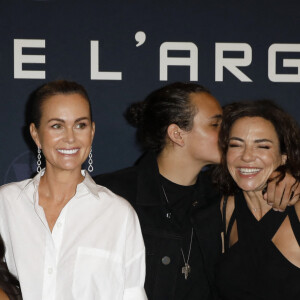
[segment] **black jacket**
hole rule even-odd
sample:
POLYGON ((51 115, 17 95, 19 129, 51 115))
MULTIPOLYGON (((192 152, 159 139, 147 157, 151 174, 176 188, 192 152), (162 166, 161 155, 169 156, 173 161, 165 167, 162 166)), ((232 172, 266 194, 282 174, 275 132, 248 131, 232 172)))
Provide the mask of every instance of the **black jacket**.
MULTIPOLYGON (((105 186, 117 194, 128 200, 135 209, 138 215, 140 221, 146 249, 146 274, 145 289, 149 300, 171 300, 175 299, 176 280, 178 275, 178 268, 182 258, 180 253, 178 244, 181 237, 170 224, 166 216, 167 211, 166 203, 161 186, 156 158, 153 153, 148 153, 141 158, 136 166, 118 171, 110 174, 99 175, 94 178, 97 184, 105 186), (162 259, 167 257, 167 263, 170 257, 170 262, 166 264, 162 259)), ((192 206, 191 222, 197 236, 201 250, 201 256, 205 267, 205 271, 208 281, 203 284, 203 289, 209 290, 205 299, 214 299, 214 266, 221 252, 221 242, 220 238, 221 218, 219 206, 219 196, 211 186, 211 182, 209 177, 201 174, 198 183, 192 206)))

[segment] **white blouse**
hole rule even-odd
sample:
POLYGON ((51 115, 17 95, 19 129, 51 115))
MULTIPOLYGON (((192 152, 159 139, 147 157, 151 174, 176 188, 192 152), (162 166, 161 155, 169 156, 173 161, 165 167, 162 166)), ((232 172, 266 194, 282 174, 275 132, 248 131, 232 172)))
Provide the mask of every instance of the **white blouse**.
POLYGON ((84 181, 77 186, 77 190, 75 195, 62 210, 51 233, 43 209, 39 204, 38 195, 39 175, 32 179, 5 185, 0 188, 0 231, 6 246, 6 259, 9 269, 19 279, 24 300, 69 300, 73 299, 88 300, 147 300, 143 287, 145 276, 145 250, 138 219, 135 212, 128 202, 104 187, 97 185, 86 172, 84 181))

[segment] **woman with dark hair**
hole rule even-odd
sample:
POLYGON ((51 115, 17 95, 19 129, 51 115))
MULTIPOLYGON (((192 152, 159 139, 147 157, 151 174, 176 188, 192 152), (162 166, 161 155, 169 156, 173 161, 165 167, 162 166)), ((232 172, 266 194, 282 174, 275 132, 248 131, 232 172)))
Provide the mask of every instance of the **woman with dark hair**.
POLYGON ((138 162, 136 166, 115 172, 110 174, 100 175, 95 178, 96 182, 105 186, 129 200, 135 209, 139 217, 146 248, 146 278, 145 287, 147 295, 150 300, 205 299, 212 299, 215 290, 214 285, 214 267, 221 250, 220 230, 221 226, 221 217, 219 209, 219 203, 220 197, 211 183, 210 175, 199 172, 207 165, 220 163, 220 154, 217 144, 219 129, 222 118, 222 110, 218 102, 207 89, 197 83, 182 83, 178 82, 163 87, 151 93, 144 101, 136 103, 130 106, 125 115, 130 124, 137 127, 137 139, 146 153, 138 162))
POLYGON ((275 212, 263 199, 263 191, 267 184, 271 173, 277 170, 280 181, 288 171, 299 183, 300 177, 300 129, 294 120, 285 112, 271 101, 265 100, 258 101, 234 103, 224 107, 224 116, 219 136, 219 143, 222 155, 221 162, 215 173, 215 178, 224 196, 221 207, 223 217, 224 247, 224 253, 217 272, 217 280, 221 298, 230 300, 241 299, 300 299, 300 203, 298 202, 293 206, 288 207, 284 213, 275 212))
POLYGON ((4 244, 2 239, 0 235, 0 300, 20 300, 22 299, 21 294, 19 283, 17 279, 10 273, 4 260, 5 250, 4 244))
POLYGON ((129 203, 104 187, 97 185, 86 171, 81 169, 83 163, 89 157, 88 171, 92 171, 92 161, 91 150, 95 127, 92 117, 90 101, 84 88, 77 83, 62 80, 48 83, 39 88, 32 96, 31 103, 30 133, 38 149, 37 175, 32 179, 6 185, 0 188, 0 230, 7 248, 6 259, 9 269, 19 279, 24 300, 81 299, 138 300, 147 299, 143 288, 145 273, 145 250, 137 216, 129 203), (46 164, 45 168, 41 169, 41 154, 43 154, 46 164))

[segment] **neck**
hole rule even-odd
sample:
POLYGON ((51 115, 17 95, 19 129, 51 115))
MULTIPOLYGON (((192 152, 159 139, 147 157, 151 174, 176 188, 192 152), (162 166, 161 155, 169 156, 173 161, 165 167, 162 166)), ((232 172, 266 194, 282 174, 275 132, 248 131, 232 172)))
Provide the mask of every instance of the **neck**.
POLYGON ((271 208, 268 204, 263 198, 262 191, 243 191, 247 204, 247 205, 249 209, 256 218, 256 219, 260 220, 271 208))
POLYGON ((45 174, 41 178, 39 188, 39 192, 40 196, 43 196, 51 201, 56 202, 63 202, 71 199, 75 195, 77 186, 81 182, 82 182, 84 178, 79 170, 73 171, 57 170, 50 167, 46 167, 45 174))
POLYGON ((199 173, 204 166, 198 165, 194 162, 190 162, 182 152, 178 151, 174 151, 164 148, 160 154, 158 155, 157 160, 159 171, 162 176, 175 183, 180 185, 187 186, 195 184, 199 173))

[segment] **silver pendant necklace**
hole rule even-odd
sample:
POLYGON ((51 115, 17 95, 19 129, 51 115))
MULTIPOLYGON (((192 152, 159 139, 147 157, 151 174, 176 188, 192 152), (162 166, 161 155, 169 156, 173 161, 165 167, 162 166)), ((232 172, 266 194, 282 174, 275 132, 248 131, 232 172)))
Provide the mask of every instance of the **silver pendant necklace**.
POLYGON ((189 249, 187 260, 185 260, 185 258, 184 253, 182 247, 181 250, 182 255, 185 265, 186 266, 182 267, 182 275, 183 273, 185 278, 187 281, 188 276, 191 271, 191 266, 190 268, 189 262, 191 250, 192 243, 193 237, 193 229, 192 227, 191 236, 191 237, 189 249))
MULTIPOLYGON (((192 244, 193 240, 193 227, 192 227, 190 243, 189 248, 187 259, 185 259, 185 256, 182 247, 180 248, 184 263, 184 265, 182 268, 182 275, 183 273, 186 281, 188 277, 188 276, 191 271, 191 266, 189 265, 189 261, 190 257, 192 244)), ((162 184, 162 188, 167 204, 169 204, 168 198, 167 196, 164 188, 162 184)), ((166 216, 169 218, 171 217, 171 213, 169 211, 166 216)))

